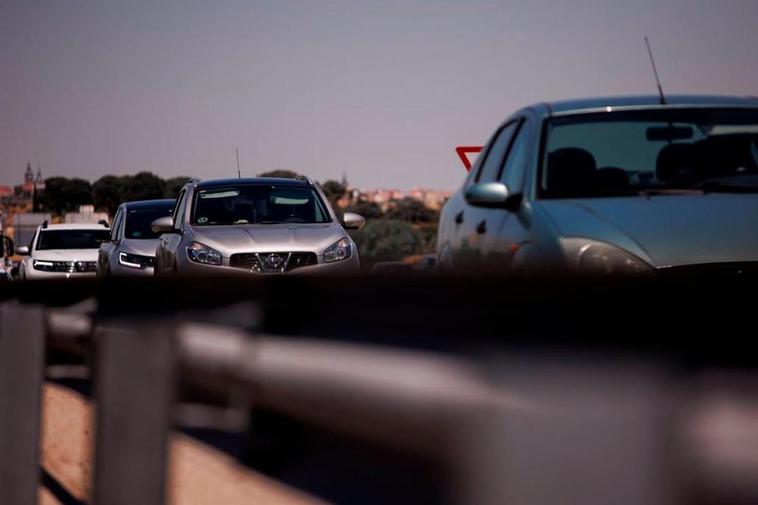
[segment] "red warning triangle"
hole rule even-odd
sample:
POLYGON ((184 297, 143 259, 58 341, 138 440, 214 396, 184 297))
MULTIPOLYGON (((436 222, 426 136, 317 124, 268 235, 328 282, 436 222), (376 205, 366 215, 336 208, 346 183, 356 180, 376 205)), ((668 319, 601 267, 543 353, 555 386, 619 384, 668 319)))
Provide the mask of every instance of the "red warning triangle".
POLYGON ((477 154, 481 152, 483 146, 459 146, 455 148, 455 149, 464 166, 467 172, 471 170, 472 164, 471 160, 468 155, 471 154, 477 154))

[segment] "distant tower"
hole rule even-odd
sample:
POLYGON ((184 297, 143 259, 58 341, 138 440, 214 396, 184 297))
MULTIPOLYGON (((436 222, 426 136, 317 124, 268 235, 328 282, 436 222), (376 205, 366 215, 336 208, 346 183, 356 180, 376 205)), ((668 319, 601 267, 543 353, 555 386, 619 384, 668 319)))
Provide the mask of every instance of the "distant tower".
POLYGON ((24 181, 22 187, 23 191, 28 194, 32 193, 34 189, 34 174, 31 168, 30 162, 28 162, 24 176, 24 181))
POLYGON ((34 184, 37 191, 43 191, 45 188, 45 182, 42 176, 41 169, 41 165, 38 165, 38 168, 36 176, 34 180, 34 184))
POLYGON ((348 181, 345 173, 343 171, 341 183, 346 189, 348 186, 348 181))

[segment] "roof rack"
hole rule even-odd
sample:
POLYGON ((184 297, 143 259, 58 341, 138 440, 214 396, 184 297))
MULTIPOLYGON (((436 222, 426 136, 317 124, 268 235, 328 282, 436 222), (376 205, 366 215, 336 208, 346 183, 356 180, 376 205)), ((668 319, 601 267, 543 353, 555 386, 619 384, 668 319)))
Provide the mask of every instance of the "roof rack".
POLYGON ((48 220, 44 220, 41 226, 43 228, 41 229, 46 229, 48 226, 48 220))
POLYGON ((313 183, 309 177, 303 175, 299 175, 294 178, 294 180, 296 180, 303 181, 309 183, 307 184, 313 185, 313 183))
POLYGON ((109 226, 108 222, 104 219, 102 219, 98 221, 98 224, 100 224, 108 228, 109 226))

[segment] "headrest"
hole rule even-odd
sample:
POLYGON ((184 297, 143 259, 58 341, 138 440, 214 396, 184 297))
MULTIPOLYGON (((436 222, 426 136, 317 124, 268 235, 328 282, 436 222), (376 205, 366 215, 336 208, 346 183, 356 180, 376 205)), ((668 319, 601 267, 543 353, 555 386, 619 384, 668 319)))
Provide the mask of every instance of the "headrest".
POLYGON ((674 184, 689 185, 696 181, 697 177, 697 158, 695 154, 695 147, 691 144, 671 144, 662 148, 658 155, 656 163, 656 177, 661 181, 674 184))
POLYGON ((547 190, 552 197, 581 197, 591 193, 593 185, 593 178, 596 168, 596 161, 592 154, 584 149, 576 148, 563 148, 552 152, 548 155, 547 178, 547 190))
POLYGON ((696 144, 699 150, 699 157, 704 169, 703 177, 714 177, 728 175, 733 175, 745 172, 754 172, 758 169, 755 158, 751 150, 753 146, 751 137, 747 135, 731 135, 710 137, 700 141, 696 144))

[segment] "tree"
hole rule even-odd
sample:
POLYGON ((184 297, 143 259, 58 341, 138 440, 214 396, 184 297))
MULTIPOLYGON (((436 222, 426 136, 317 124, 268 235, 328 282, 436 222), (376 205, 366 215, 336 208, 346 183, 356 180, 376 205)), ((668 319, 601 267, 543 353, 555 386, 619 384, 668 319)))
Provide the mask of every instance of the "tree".
POLYGON ((164 180, 157 176, 149 172, 140 172, 132 176, 125 176, 124 181, 125 197, 126 201, 133 201, 157 199, 163 198, 166 188, 166 184, 164 180))
POLYGON ((390 219, 395 219, 402 220, 413 223, 430 223, 437 222, 439 218, 439 212, 426 207, 423 202, 413 198, 407 197, 401 200, 396 200, 387 212, 386 217, 390 219))
POLYGON ((360 200, 346 209, 347 212, 351 212, 359 214, 366 218, 367 220, 372 219, 379 219, 383 217, 383 213, 379 205, 373 202, 369 202, 364 200, 360 200))
POLYGON ((45 189, 40 196, 40 202, 42 209, 57 215, 61 215, 67 212, 78 210, 80 205, 87 205, 92 203, 92 187, 88 181, 78 178, 52 177, 45 180, 45 189))
POLYGON ((177 198, 183 186, 188 182, 190 178, 185 176, 178 176, 166 180, 165 185, 164 198, 177 198))
POLYGON ((420 252, 423 240, 419 231, 406 222, 398 220, 378 220, 369 221, 363 229, 354 234, 354 239, 357 245, 362 260, 369 265, 379 261, 388 261, 399 260, 407 256, 420 252))
POLYGON ((121 203, 125 201, 125 178, 110 175, 99 178, 92 186, 93 194, 93 202, 97 210, 106 210, 112 217, 116 210, 121 203))
POLYGON ((258 177, 269 177, 288 178, 293 179, 301 176, 299 174, 290 170, 278 169, 277 170, 269 171, 258 174, 258 177))
POLYGON ((347 187, 341 183, 335 180, 326 180, 321 186, 321 187, 330 203, 334 207, 337 201, 344 196, 347 191, 347 187))

